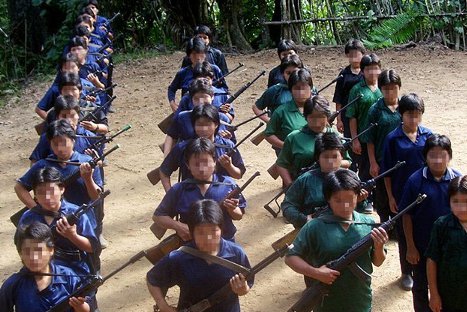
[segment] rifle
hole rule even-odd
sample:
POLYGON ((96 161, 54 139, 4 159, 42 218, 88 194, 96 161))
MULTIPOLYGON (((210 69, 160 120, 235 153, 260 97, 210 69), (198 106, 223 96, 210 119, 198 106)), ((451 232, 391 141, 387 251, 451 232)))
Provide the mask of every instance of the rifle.
POLYGON ((161 121, 158 125, 159 129, 166 135, 169 128, 173 121, 174 116, 174 112, 172 112, 172 113, 161 121))
POLYGON ((236 125, 232 125, 226 122, 221 121, 221 124, 225 125, 229 130, 230 131, 234 131, 238 130, 239 127, 264 115, 269 113, 269 111, 264 111, 264 112, 258 115, 256 115, 253 117, 249 118, 246 120, 241 122, 236 125))
MULTIPOLYGON (((95 89, 89 92, 87 95, 88 96, 96 97, 98 95, 102 93, 107 93, 107 91, 108 91, 118 86, 116 85, 118 84, 114 84, 104 89, 95 89)), ((108 103, 104 104, 105 105, 108 103)))
POLYGON ((274 164, 270 166, 267 170, 267 171, 274 180, 276 180, 279 176, 279 172, 278 172, 276 163, 274 163, 274 164))
MULTIPOLYGON (((235 187, 224 199, 223 201, 227 199, 229 199, 238 198, 240 194, 244 191, 255 178, 260 175, 260 171, 256 171, 240 188, 237 184, 235 187)), ((152 224, 150 228, 154 235, 160 239, 165 234, 166 230, 167 229, 163 229, 160 227, 155 223, 152 224)))
POLYGON ((276 195, 267 203, 263 206, 274 218, 278 218, 277 217, 281 210, 280 207, 280 205, 277 200, 279 199, 279 197, 286 193, 286 192, 288 188, 284 189, 280 189, 282 190, 276 195), (275 201, 277 206, 278 206, 278 210, 276 211, 273 210, 270 206, 270 204, 274 201, 275 201))
POLYGON ((370 191, 374 188, 376 187, 376 182, 382 178, 383 178, 392 173, 392 172, 405 165, 407 163, 404 161, 398 161, 393 167, 375 177, 365 182, 362 182, 361 185, 362 188, 368 191, 370 191))
POLYGON ((113 21, 119 16, 122 14, 119 12, 117 13, 111 18, 106 21, 103 26, 107 29, 107 33, 109 32, 108 29, 108 28, 113 21))
POLYGON ((91 112, 87 112, 84 116, 80 117, 79 121, 77 122, 87 121, 91 121, 89 120, 95 119, 97 120, 96 114, 103 110, 106 106, 110 105, 116 98, 116 96, 114 96, 102 105, 97 107, 92 111, 91 112))
MULTIPOLYGON (((147 177, 149 181, 150 181, 152 185, 156 185, 160 180, 160 166, 156 168, 147 173, 147 177)), ((245 141, 255 132, 261 127, 265 124, 261 123, 258 126, 249 133, 233 147, 232 148, 227 154, 230 157, 241 144, 245 141)))
POLYGON ((338 110, 331 114, 332 115, 328 118, 328 122, 331 126, 335 120, 340 113, 352 104, 356 102, 358 100, 364 95, 360 94, 358 96, 348 103, 343 107, 339 110, 338 110))
POLYGON ((253 144, 257 146, 265 139, 266 135, 265 136, 265 131, 262 131, 250 140, 253 144))
POLYGON ((230 104, 236 99, 246 90, 260 78, 260 77, 265 75, 266 71, 263 70, 251 81, 242 86, 240 89, 231 96, 229 98, 224 104, 230 104))
MULTIPOLYGON (((227 283, 213 294, 207 298, 187 308, 180 310, 180 312, 202 312, 208 309, 221 302, 230 295, 232 294, 232 291, 230 283, 227 283)), ((244 277, 248 280, 252 278, 255 275, 277 259, 284 256, 287 251, 293 247, 293 245, 289 246, 285 246, 278 250, 276 250, 271 254, 262 260, 257 264, 249 270, 249 273, 244 277)))
MULTIPOLYGON (((98 162, 102 160, 108 155, 120 147, 118 144, 101 156, 94 158, 88 162, 91 166, 94 169, 98 162)), ((20 219, 25 212, 29 210, 29 207, 25 207, 22 209, 10 216, 10 220, 16 227, 18 224, 20 219)), ((75 172, 64 179, 63 184, 66 186, 72 183, 77 180, 80 176, 80 171, 79 169, 75 171, 75 172)), ((77 165, 72 163, 71 165, 77 165)))
POLYGON ((104 136, 100 137, 98 141, 94 142, 90 147, 89 145, 89 149, 93 149, 96 150, 100 148, 103 145, 113 141, 114 138, 132 128, 133 127, 129 124, 127 124, 120 130, 114 134, 110 136, 104 136))
MULTIPOLYGON (((341 272, 348 267, 353 272, 359 272, 362 270, 358 266, 355 261, 366 252, 372 246, 373 242, 370 234, 368 234, 357 242, 340 257, 326 264, 328 268, 341 272)), ((316 306, 322 302, 324 296, 328 294, 331 286, 323 283, 318 284, 306 289, 303 293, 302 297, 287 311, 290 312, 308 312, 313 310, 316 306)), ((401 211, 391 219, 383 223, 380 227, 384 229, 387 232, 393 229, 397 220, 403 215, 415 206, 422 202, 427 196, 426 194, 419 194, 417 199, 401 211)), ((367 273, 361 272, 356 274, 367 273)))
POLYGON ((336 82, 338 82, 336 81, 344 76, 341 73, 339 76, 334 79, 322 88, 316 92, 319 94, 320 93, 336 82))
POLYGON ((213 87, 214 86, 220 83, 222 79, 224 79, 231 74, 236 71, 240 68, 244 66, 244 64, 240 62, 238 66, 229 72, 216 79, 212 82, 213 87))

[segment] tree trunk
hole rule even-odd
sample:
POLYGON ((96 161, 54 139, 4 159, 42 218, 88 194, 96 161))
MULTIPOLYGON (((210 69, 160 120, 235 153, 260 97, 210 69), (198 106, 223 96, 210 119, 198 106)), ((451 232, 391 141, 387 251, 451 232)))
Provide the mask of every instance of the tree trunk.
POLYGON ((241 27, 239 19, 239 13, 242 8, 242 0, 218 0, 218 3, 220 11, 221 19, 224 20, 224 23, 228 28, 224 30, 229 33, 232 43, 232 47, 236 47, 238 50, 245 51, 250 51, 252 50, 251 46, 247 40, 246 40, 241 27))
POLYGON ((266 22, 266 16, 263 12, 267 12, 267 4, 266 0, 259 0, 257 1, 260 14, 259 21, 262 30, 261 31, 261 48, 265 48, 269 46, 270 44, 271 39, 269 33, 268 27, 262 23, 266 22))

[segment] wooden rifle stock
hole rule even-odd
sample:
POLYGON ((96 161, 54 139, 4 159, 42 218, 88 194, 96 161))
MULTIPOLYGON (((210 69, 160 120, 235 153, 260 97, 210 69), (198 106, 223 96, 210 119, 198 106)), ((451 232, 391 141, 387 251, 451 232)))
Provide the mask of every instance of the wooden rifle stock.
POLYGON ((172 112, 172 113, 161 121, 158 125, 159 129, 165 134, 167 134, 167 132, 171 125, 173 121, 174 116, 174 112, 172 112))
POLYGON ((147 177, 149 181, 150 181, 152 185, 155 185, 160 182, 160 167, 158 167, 154 169, 147 173, 147 177))
MULTIPOLYGON (((369 248, 373 245, 373 241, 370 233, 369 233, 357 242, 340 257, 326 264, 328 268, 341 272, 346 268, 354 266, 357 259, 369 250, 369 248)), ((316 306, 322 302, 322 297, 328 294, 331 286, 323 283, 320 283, 315 286, 308 288, 304 291, 302 296, 287 312, 308 312, 313 310, 316 306)), ((387 232, 393 229, 397 220, 403 215, 415 206, 422 202, 428 195, 422 194, 424 195, 418 195, 417 199, 391 219, 383 223, 380 227, 384 229, 387 232)))
POLYGON ((255 145, 257 146, 264 140, 266 136, 264 131, 261 132, 253 137, 250 141, 255 145))
POLYGON ((45 132, 47 123, 48 122, 44 121, 40 123, 35 125, 34 127, 36 131, 36 132, 39 136, 43 134, 45 132))
POLYGON ((176 234, 172 234, 166 238, 157 245, 144 251, 145 253, 145 257, 154 265, 161 260, 161 259, 172 251, 177 249, 183 245, 183 240, 176 234))
POLYGON ((279 250, 283 248, 285 246, 291 245, 297 235, 300 230, 300 228, 296 228, 274 242, 271 245, 274 250, 279 250))
POLYGON ((278 172, 276 163, 274 163, 274 164, 270 166, 267 170, 267 171, 274 180, 276 180, 279 176, 279 172, 278 172))

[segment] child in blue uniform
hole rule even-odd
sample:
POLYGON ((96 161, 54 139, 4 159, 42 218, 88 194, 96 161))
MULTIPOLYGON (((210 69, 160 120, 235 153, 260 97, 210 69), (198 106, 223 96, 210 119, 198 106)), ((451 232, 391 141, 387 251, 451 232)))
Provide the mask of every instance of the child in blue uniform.
POLYGON ((455 177, 450 183, 448 189, 448 193, 450 201, 451 213, 438 219, 434 224, 429 244, 425 254, 427 258, 427 273, 430 295, 429 307, 434 312, 463 312, 467 311, 467 202, 467 176, 455 177))
MULTIPOLYGON (((17 249, 23 263, 23 267, 19 272, 14 274, 5 281, 0 290, 0 306, 2 312, 46 312, 62 300, 67 297, 79 288, 80 278, 76 276, 76 273, 70 269, 57 264, 52 260, 54 253, 54 247, 51 230, 47 225, 38 222, 34 222, 18 232, 16 244, 17 249), (48 274, 57 274, 53 276, 41 275, 41 273, 48 274)), ((72 297, 69 302, 71 308, 66 312, 89 312, 90 308, 83 298, 78 298, 72 297)))
POLYGON ((153 218, 154 222, 160 227, 166 229, 173 229, 185 242, 192 238, 187 226, 189 219, 190 206, 194 201, 202 199, 213 199, 223 206, 224 223, 222 238, 233 241, 236 230, 232 220, 241 220, 246 206, 246 201, 241 194, 239 198, 225 199, 228 194, 236 188, 236 184, 230 177, 214 174, 216 165, 215 146, 210 140, 203 138, 199 138, 190 142, 187 146, 184 155, 184 160, 193 178, 181 182, 176 184, 169 189, 154 213, 153 218), (172 219, 178 215, 180 216, 179 221, 172 219))
MULTIPOLYGON (((288 39, 282 39, 277 46, 277 50, 278 56, 281 62, 285 57, 289 55, 293 55, 297 54, 297 48, 295 44, 292 40, 288 39)), ((287 84, 286 80, 281 72, 280 65, 272 69, 269 74, 267 88, 269 88, 279 83, 283 84, 287 84)))
POLYGON ((23 227, 25 227, 34 222, 39 222, 48 225, 51 229, 55 228, 57 230, 52 232, 55 247, 54 258, 57 264, 69 267, 79 274, 83 275, 91 273, 95 274, 93 262, 91 258, 91 254, 100 252, 100 248, 99 243, 90 220, 86 214, 82 215, 76 225, 70 225, 65 217, 77 211, 79 207, 61 198, 65 190, 60 172, 56 168, 50 167, 45 167, 35 172, 32 178, 32 186, 37 204, 35 207, 25 212, 19 222, 16 237, 23 227))
MULTIPOLYGON (((246 281, 244 276, 218 264, 210 264, 203 259, 184 252, 180 250, 175 250, 165 257, 147 273, 147 282, 149 291, 155 300, 161 312, 170 311, 179 311, 206 299, 224 286, 230 284, 232 292, 219 303, 203 311, 210 312, 218 311, 227 312, 240 312, 239 296, 246 295, 253 284, 253 278, 246 281), (180 286, 180 294, 176 310, 167 303, 163 294, 163 290, 176 285, 180 286)), ((240 246, 230 241, 224 239, 222 234, 225 221, 222 210, 217 202, 210 200, 200 200, 193 203, 190 208, 188 223, 188 228, 190 235, 193 239, 187 246, 197 249, 202 252, 222 258, 250 269, 248 258, 240 246)))
MULTIPOLYGON (((423 100, 417 95, 412 92, 401 97, 398 109, 402 117, 402 124, 387 135, 384 143, 381 167, 382 172, 386 171, 391 168, 399 161, 405 161, 406 163, 402 170, 397 170, 388 176, 384 178, 385 185, 389 203, 389 207, 392 213, 397 213, 397 207, 401 199, 405 184, 411 175, 416 171, 424 166, 425 162, 423 155, 423 150, 426 141, 432 133, 431 130, 421 125, 423 113, 425 109, 423 100)), ((396 223, 397 234, 401 272, 400 285, 405 290, 411 290, 413 285, 412 274, 412 268, 406 259, 407 248, 406 241, 402 225, 402 221, 396 223)))
POLYGON ((405 185, 403 194, 398 206, 399 208, 405 207, 409 204, 420 194, 427 194, 427 199, 403 216, 403 226, 407 244, 407 251, 406 258, 409 263, 413 265, 413 286, 412 290, 414 307, 415 312, 421 312, 430 311, 428 299, 428 285, 426 271, 426 258, 424 255, 428 245, 432 228, 435 221, 440 217, 449 214, 450 210, 449 202, 448 189, 450 181, 462 173, 448 166, 452 156, 451 142, 447 136, 435 134, 427 139, 423 152, 424 157, 427 165, 413 173, 409 178, 405 185))

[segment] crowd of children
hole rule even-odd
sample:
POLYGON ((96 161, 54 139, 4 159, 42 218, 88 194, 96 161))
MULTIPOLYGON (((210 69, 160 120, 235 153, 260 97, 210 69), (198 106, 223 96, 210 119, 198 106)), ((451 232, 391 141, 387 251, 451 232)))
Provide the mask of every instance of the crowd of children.
MULTIPOLYGON (((415 93, 401 94, 402 79, 394 69, 382 70, 382 62, 375 53, 367 54, 362 42, 352 39, 344 46, 349 65, 339 74, 333 99, 339 112, 336 125, 332 125, 330 103, 314 89, 312 73, 301 61, 295 44, 290 40, 281 40, 278 45, 280 65, 270 71, 267 88, 252 107, 253 113, 268 124, 264 133, 278 157, 275 165, 282 180, 285 196, 281 206, 284 218, 299 231, 284 261, 293 270, 304 275, 306 287, 315 287, 318 283, 329 285, 329 291, 313 311, 372 311, 371 281, 350 269, 336 270, 327 265, 368 234, 373 244, 355 263, 368 274, 385 261, 389 234, 374 221, 373 209, 382 224, 413 202, 419 194, 426 194, 428 198, 408 212, 396 225, 401 269, 400 287, 413 292, 414 311, 467 311, 467 178, 448 166, 453 154, 449 138, 432 132, 421 124, 425 108, 423 100, 415 93), (380 179, 379 175, 393 168, 399 162, 405 166, 380 179), (364 187, 364 182, 376 177, 375 188, 364 187)), ((174 230, 184 248, 169 251, 147 274, 148 289, 155 301, 157 311, 179 311, 203 301, 210 305, 205 311, 240 311, 238 296, 247 295, 255 279, 245 274, 251 268, 247 256, 235 238, 236 226, 246 211, 247 203, 234 180, 242 178, 246 172, 244 161, 235 144, 237 139, 231 125, 236 115, 224 75, 229 72, 223 53, 212 47, 213 34, 207 26, 198 26, 188 43, 182 66, 168 87, 167 98, 173 113, 163 148, 164 159, 158 171, 165 194, 152 215, 155 229, 174 230), (167 289, 179 285, 180 294, 177 306, 173 308, 166 300, 167 289), (230 284, 230 292, 223 298, 216 297, 217 291, 230 284), (178 170, 178 183, 171 184, 171 175, 178 170), (180 88, 182 93, 178 102, 176 93, 180 88)), ((75 33, 65 51, 56 80, 35 110, 47 123, 47 127, 31 157, 32 166, 16 183, 15 192, 28 209, 20 218, 15 242, 25 267, 5 282, 0 293, 0 304, 8 307, 7 311, 32 311, 23 307, 33 300, 41 303, 37 311, 45 311, 76 289, 81 277, 99 272, 99 254, 105 246, 102 234, 103 205, 98 206, 81 217, 77 225, 70 225, 63 216, 98 198, 103 189, 103 172, 90 165, 91 155, 102 155, 102 148, 91 152, 92 136, 108 132, 109 92, 93 92, 111 86, 111 47, 101 50, 112 37, 110 26, 98 13, 97 2, 90 0, 77 21, 75 33), (79 121, 84 107, 105 105, 105 109, 91 120, 79 121), (56 295, 44 291, 56 283, 62 283, 56 295), (77 179, 66 179, 78 172, 77 179), (24 292, 34 292, 29 298, 24 292)), ((69 306, 75 311, 94 311, 98 308, 94 293, 85 297, 69 298, 69 306)))

